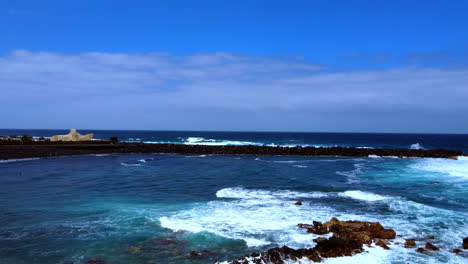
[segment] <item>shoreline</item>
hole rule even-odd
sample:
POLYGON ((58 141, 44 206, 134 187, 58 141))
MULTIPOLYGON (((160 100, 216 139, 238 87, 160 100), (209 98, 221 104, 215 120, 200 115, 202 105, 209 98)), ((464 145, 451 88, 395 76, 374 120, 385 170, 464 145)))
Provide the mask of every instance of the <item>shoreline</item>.
POLYGON ((298 156, 335 157, 387 157, 389 156, 403 158, 444 158, 457 159, 458 156, 466 156, 467 154, 461 151, 441 149, 428 150, 416 149, 382 149, 376 148, 372 149, 362 148, 336 147, 281 147, 242 145, 226 145, 222 146, 200 145, 170 144, 128 143, 112 143, 108 141, 74 142, 75 143, 65 142, 30 142, 26 143, 8 142, 0 142, 0 160, 35 158, 42 158, 64 156, 98 154, 121 154, 138 153, 142 154, 159 153, 193 155, 247 155, 270 156, 298 156))

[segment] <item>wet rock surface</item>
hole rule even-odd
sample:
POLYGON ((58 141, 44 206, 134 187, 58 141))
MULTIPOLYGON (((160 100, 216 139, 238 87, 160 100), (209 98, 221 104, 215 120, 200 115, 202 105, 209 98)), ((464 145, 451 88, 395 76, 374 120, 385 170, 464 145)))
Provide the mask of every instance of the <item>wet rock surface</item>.
POLYGON ((406 241, 404 245, 405 248, 412 248, 416 247, 416 243, 415 239, 406 239, 406 241))
POLYGON ((435 246, 431 243, 427 242, 425 245, 425 248, 432 251, 439 251, 439 248, 435 246))

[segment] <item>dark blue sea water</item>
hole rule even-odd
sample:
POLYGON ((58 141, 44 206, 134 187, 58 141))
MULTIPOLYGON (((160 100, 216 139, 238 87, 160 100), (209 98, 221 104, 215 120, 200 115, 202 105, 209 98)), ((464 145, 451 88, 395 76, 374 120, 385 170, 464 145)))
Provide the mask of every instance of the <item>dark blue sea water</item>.
MULTIPOLYGON (((313 246, 315 236, 297 228, 295 224, 329 219, 379 221, 386 227, 394 229, 406 238, 422 239, 428 236, 435 236, 433 243, 442 249, 429 255, 424 255, 398 245, 391 245, 391 251, 373 247, 366 254, 326 260, 326 263, 467 263, 467 257, 451 253, 452 249, 460 247, 462 239, 468 235, 468 157, 462 157, 458 160, 438 159, 360 158, 324 158, 314 157, 205 155, 193 156, 166 154, 117 154, 64 157, 32 160, 4 161, 0 163, 0 264, 59 263, 83 263, 92 258, 104 258, 109 263, 176 263, 214 263, 217 259, 222 261, 284 245, 296 248, 313 246), (190 257, 190 251, 210 250, 198 258, 190 257), (302 206, 293 205, 298 200, 304 201, 302 206)), ((424 148, 445 148, 467 150, 467 135, 359 134, 184 132, 114 131, 78 131, 84 133, 95 133, 97 138, 116 136, 125 141, 175 142, 182 144, 245 144, 304 145, 408 148, 417 143, 424 148)), ((14 131, 0 130, 0 134, 27 134, 35 136, 49 136, 67 132, 42 130, 14 131)), ((403 238, 396 238, 399 242, 404 243, 403 238)))

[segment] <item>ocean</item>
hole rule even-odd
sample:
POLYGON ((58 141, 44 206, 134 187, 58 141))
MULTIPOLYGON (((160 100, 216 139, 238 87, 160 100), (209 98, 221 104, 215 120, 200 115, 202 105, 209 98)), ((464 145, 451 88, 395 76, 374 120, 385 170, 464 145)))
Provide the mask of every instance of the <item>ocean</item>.
MULTIPOLYGON (((314 247, 316 236, 296 227, 300 223, 325 222, 334 217, 344 220, 379 221, 384 227, 393 229, 402 236, 395 239, 400 245, 390 244, 390 250, 374 247, 366 248, 367 252, 353 256, 327 259, 324 263, 468 263, 467 256, 451 253, 454 248, 461 248, 462 239, 468 235, 468 156, 457 159, 385 158, 308 157, 229 155, 112 154, 61 157, 42 159, 0 161, 0 264, 15 264, 86 263, 89 259, 101 258, 113 264, 208 263, 230 260, 274 247, 285 245, 294 248, 314 247), (436 238, 431 242, 442 250, 425 255, 404 247, 404 238, 416 238, 419 247, 424 247, 423 239, 430 236, 436 238), (199 256, 191 256, 191 251, 204 252, 199 256), (295 205, 295 201, 302 201, 302 206, 295 205)), ((468 135, 414 134, 287 133, 170 131, 109 131, 79 130, 80 133, 95 133, 96 138, 105 139, 116 135, 121 141, 157 143, 227 145, 312 146, 338 146, 372 148, 417 148, 432 149, 441 148, 461 150, 468 154, 468 135)), ((50 136, 69 132, 52 130, 0 130, 0 135, 15 135, 50 136)))

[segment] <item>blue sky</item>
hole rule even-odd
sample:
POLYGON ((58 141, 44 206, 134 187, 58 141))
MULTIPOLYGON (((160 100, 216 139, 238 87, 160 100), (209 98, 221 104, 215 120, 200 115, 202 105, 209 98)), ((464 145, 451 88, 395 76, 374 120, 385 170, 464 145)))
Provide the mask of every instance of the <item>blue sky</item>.
POLYGON ((133 129, 223 130, 377 132, 437 132, 468 133, 468 58, 468 1, 253 1, 98 1, 17 1, 0 2, 0 100, 0 112, 9 114, 0 116, 0 128, 58 128, 133 129))

